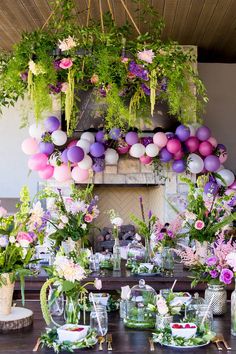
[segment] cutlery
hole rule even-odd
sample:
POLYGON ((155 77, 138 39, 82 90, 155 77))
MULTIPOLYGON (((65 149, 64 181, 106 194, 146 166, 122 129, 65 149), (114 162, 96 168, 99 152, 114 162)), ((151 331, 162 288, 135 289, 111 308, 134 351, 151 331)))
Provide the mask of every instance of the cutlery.
POLYGON ((32 351, 35 352, 37 352, 40 345, 40 338, 38 337, 35 345, 32 351))
POLYGON ((217 337, 219 340, 219 341, 223 342, 224 345, 227 350, 231 350, 231 348, 226 341, 223 335, 222 334, 218 334, 217 337))
POLYGON ((212 340, 212 342, 216 344, 218 351, 222 351, 222 348, 219 344, 219 342, 221 342, 217 336, 215 336, 212 340))
POLYGON ((103 343, 105 342, 105 338, 103 336, 99 336, 98 338, 99 346, 99 351, 102 351, 103 349, 103 343))
POLYGON ((107 346, 108 351, 112 351, 112 344, 111 346, 112 340, 112 334, 107 334, 106 336, 106 340, 108 347, 107 346))
POLYGON ((150 346, 150 351, 154 351, 155 350, 154 345, 154 343, 152 337, 150 337, 148 338, 150 346))

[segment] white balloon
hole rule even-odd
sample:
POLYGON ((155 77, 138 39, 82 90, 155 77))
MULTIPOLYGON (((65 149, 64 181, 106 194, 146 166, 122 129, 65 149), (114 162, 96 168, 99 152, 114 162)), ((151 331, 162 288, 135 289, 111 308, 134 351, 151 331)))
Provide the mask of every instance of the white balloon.
POLYGON ((204 167, 204 163, 201 157, 196 154, 193 153, 189 155, 187 161, 187 165, 190 172, 196 174, 200 173, 203 169, 204 167))
POLYGON ((117 164, 119 158, 119 154, 114 149, 108 148, 105 153, 105 160, 106 164, 115 165, 117 164))
POLYGON ((52 141, 55 145, 60 146, 64 145, 66 143, 67 139, 67 135, 64 131, 58 130, 54 131, 51 135, 52 141))
POLYGON ((39 124, 35 123, 31 125, 30 124, 29 131, 29 135, 34 138, 38 140, 40 140, 42 135, 45 133, 45 129, 42 124, 39 124))
POLYGON ((89 169, 91 168, 93 163, 92 159, 89 155, 85 155, 83 160, 78 163, 78 166, 82 169, 89 169))
POLYGON ((76 145, 81 148, 82 148, 86 155, 87 154, 89 153, 91 144, 90 141, 89 141, 85 139, 80 139, 77 143, 76 145))
POLYGON ((159 151, 159 150, 158 146, 152 143, 150 145, 149 143, 146 147, 146 155, 150 157, 154 157, 158 155, 159 151))
POLYGON ((55 152, 57 153, 53 153, 49 158, 49 163, 50 165, 55 167, 58 166, 57 162, 60 161, 61 161, 61 152, 55 152))
POLYGON ((222 177, 225 183, 223 183, 222 179, 216 178, 218 184, 222 186, 229 186, 233 183, 235 179, 234 174, 233 172, 227 169, 223 169, 220 171, 216 173, 222 177))
POLYGON ((200 125, 199 123, 195 123, 191 124, 192 125, 188 124, 187 127, 189 127, 190 131, 190 136, 195 136, 196 134, 197 129, 201 126, 200 125))
POLYGON ((132 157, 139 158, 145 154, 146 150, 144 146, 140 143, 135 143, 137 144, 132 145, 129 151, 129 153, 132 157))
POLYGON ((95 135, 94 137, 93 133, 89 132, 85 132, 81 135, 80 139, 83 139, 88 140, 92 145, 95 141, 95 135))

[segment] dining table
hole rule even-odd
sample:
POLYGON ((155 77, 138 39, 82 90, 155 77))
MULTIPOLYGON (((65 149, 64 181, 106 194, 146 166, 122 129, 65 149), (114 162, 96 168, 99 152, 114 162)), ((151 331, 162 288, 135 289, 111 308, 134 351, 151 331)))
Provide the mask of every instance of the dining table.
MULTIPOLYGON (((98 343, 92 348, 76 350, 75 352, 89 354, 95 353, 124 354, 143 354, 148 353, 171 354, 180 353, 211 354, 219 352, 215 343, 211 343, 206 346, 197 348, 186 349, 165 347, 155 343, 154 346, 154 351, 150 351, 149 337, 151 337, 153 330, 141 330, 126 328, 122 319, 120 320, 119 311, 109 313, 108 318, 108 333, 112 335, 112 351, 108 351, 106 341, 103 345, 103 351, 99 351, 99 347, 98 343)), ((34 320, 32 325, 19 330, 4 332, 0 332, 0 353, 5 354, 32 354, 37 340, 43 332, 45 332, 46 325, 43 319, 40 307, 40 302, 37 300, 30 300, 25 302, 25 307, 31 309, 34 313, 34 320)), ((222 343, 219 344, 222 348, 222 353, 236 353, 236 338, 230 334, 230 302, 228 302, 228 307, 227 312, 225 315, 214 317, 213 328, 216 334, 222 334, 232 349, 228 352, 222 343)), ((37 351, 39 353, 54 353, 53 349, 43 348, 40 345, 37 351)), ((20 301, 16 300, 16 306, 22 306, 20 301)), ((87 324, 89 324, 89 317, 87 317, 87 324)), ((62 354, 66 353, 64 350, 62 354)))

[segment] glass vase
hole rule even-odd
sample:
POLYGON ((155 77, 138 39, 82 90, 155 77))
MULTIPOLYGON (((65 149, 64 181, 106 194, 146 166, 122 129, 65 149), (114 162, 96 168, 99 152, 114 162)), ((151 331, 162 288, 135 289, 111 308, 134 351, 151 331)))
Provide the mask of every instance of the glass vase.
POLYGON ((80 307, 78 299, 78 294, 75 295, 66 297, 66 302, 64 316, 67 324, 78 324, 80 317, 80 307))
POLYGON ((151 252, 150 239, 146 237, 145 240, 145 261, 146 263, 150 263, 151 261, 151 252))
MULTIPOLYGON (((234 336, 236 336, 236 286, 235 288, 231 295, 231 334, 234 336)), ((236 283, 236 277, 235 279, 235 285, 236 283)))
POLYGON ((90 326, 91 328, 96 330, 98 336, 104 336, 107 334, 108 328, 108 318, 107 313, 106 306, 100 305, 96 305, 96 307, 91 310, 90 317, 90 326))
POLYGON ((160 315, 156 315, 156 321, 155 328, 158 329, 163 329, 168 325, 173 322, 173 316, 169 315, 164 315, 166 316, 160 315))
POLYGON ((116 271, 120 271, 121 269, 121 257, 120 248, 119 239, 117 238, 115 238, 115 242, 113 248, 113 270, 116 271))
POLYGON ((58 291, 57 287, 54 287, 50 286, 48 296, 48 304, 51 315, 51 316, 55 316, 58 317, 62 315, 63 315, 64 309, 64 297, 62 293, 58 293, 58 291))
POLYGON ((213 315, 222 315, 226 313, 227 307, 227 295, 225 287, 225 285, 221 284, 208 284, 206 289, 205 292, 205 303, 208 304, 212 301, 211 309, 212 309, 213 315), (212 299, 214 296, 213 301, 212 299))
POLYGON ((161 255, 161 265, 162 271, 165 275, 169 276, 173 276, 174 266, 174 258, 173 251, 168 247, 163 247, 161 255))

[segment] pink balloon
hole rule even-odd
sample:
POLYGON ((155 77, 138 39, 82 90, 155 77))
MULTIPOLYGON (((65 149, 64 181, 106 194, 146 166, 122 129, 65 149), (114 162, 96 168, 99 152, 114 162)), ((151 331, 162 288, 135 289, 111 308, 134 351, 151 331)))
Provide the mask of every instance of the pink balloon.
POLYGON ((199 146, 199 141, 197 137, 191 137, 185 141, 185 144, 190 153, 196 152, 198 150, 199 146))
POLYGON ((76 146, 76 145, 78 141, 79 140, 72 140, 67 146, 67 148, 72 148, 70 147, 76 146))
POLYGON ((219 157, 219 159, 222 165, 225 161, 226 163, 226 161, 228 157, 228 155, 226 151, 225 152, 220 154, 219 157))
POLYGON ((28 167, 30 170, 39 171, 45 169, 47 165, 48 159, 47 155, 46 155, 42 153, 38 153, 36 154, 31 156, 28 161, 28 167))
POLYGON ((232 183, 229 187, 229 189, 236 191, 236 179, 233 183, 233 185, 232 183))
POLYGON ((213 147, 214 147, 215 149, 218 144, 217 140, 212 136, 206 141, 210 142, 213 147))
POLYGON ((176 154, 180 149, 181 151, 181 142, 177 139, 173 138, 175 139, 170 139, 167 144, 167 150, 171 153, 176 154))
POLYGON ((205 142, 201 142, 199 146, 199 153, 203 156, 205 157, 212 154, 213 150, 213 147, 211 143, 207 141, 203 141, 205 142))
POLYGON ((82 169, 78 166, 72 169, 72 173, 71 174, 74 181, 79 183, 87 181, 87 180, 89 176, 89 170, 82 169))
POLYGON ((64 182, 70 180, 71 178, 71 172, 69 166, 65 164, 61 164, 63 165, 57 166, 54 169, 53 177, 54 177, 56 181, 60 182, 64 182))
POLYGON ((153 143, 157 145, 157 146, 161 148, 166 146, 168 140, 165 134, 166 133, 160 132, 158 132, 154 134, 153 139, 153 143))
POLYGON ((54 167, 50 165, 47 165, 46 168, 38 172, 40 178, 45 179, 45 180, 50 179, 53 175, 54 171, 54 167))
POLYGON ((182 159, 183 155, 184 157, 184 152, 181 150, 179 150, 174 156, 174 160, 178 160, 182 159))
POLYGON ((148 156, 147 156, 143 155, 145 156, 140 157, 140 162, 145 165, 150 164, 152 161, 153 160, 152 157, 148 156))
POLYGON ((35 138, 28 138, 24 140, 21 145, 22 151, 27 155, 33 155, 37 153, 38 151, 38 147, 39 147, 37 142, 35 138))

